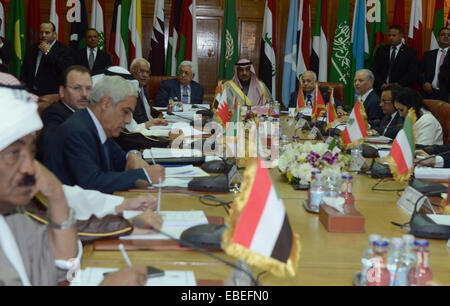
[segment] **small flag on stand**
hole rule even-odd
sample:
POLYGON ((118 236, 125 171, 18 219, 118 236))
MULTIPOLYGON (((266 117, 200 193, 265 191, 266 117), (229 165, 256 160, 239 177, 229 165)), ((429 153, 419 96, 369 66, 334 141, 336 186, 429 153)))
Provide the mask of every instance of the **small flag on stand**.
POLYGON ((413 171, 415 151, 415 134, 414 125, 416 121, 416 114, 413 108, 411 108, 405 120, 403 128, 397 135, 394 141, 389 155, 386 159, 388 163, 394 178, 397 181, 408 181, 413 171))
POLYGON ((326 106, 323 98, 319 88, 318 83, 316 83, 315 89, 315 93, 314 97, 312 113, 311 118, 312 121, 316 121, 326 109, 326 106))
POLYGON ((301 82, 299 82, 298 93, 296 108, 296 111, 297 113, 305 107, 305 99, 303 91, 303 88, 301 82))
POLYGON ((365 111, 364 107, 359 98, 356 103, 347 122, 345 129, 341 135, 341 144, 347 149, 352 148, 364 142, 365 138, 369 136, 367 131, 368 127, 367 120, 367 115, 365 111))
POLYGON ((244 174, 243 182, 240 195, 235 199, 231 211, 228 229, 224 233, 222 240, 222 248, 227 254, 245 261, 250 265, 254 265, 270 272, 279 277, 292 276, 296 274, 300 253, 300 247, 299 236, 293 232, 283 203, 272 181, 267 168, 259 157, 249 164, 244 174))
POLYGON ((324 128, 325 131, 332 127, 337 119, 337 114, 335 108, 334 93, 334 89, 332 89, 331 93, 330 100, 327 106, 327 124, 324 128))
POLYGON ((229 109, 227 99, 227 92, 222 89, 222 85, 220 82, 219 84, 216 96, 216 100, 218 104, 216 109, 214 110, 215 116, 217 120, 222 126, 226 127, 226 125, 230 120, 229 113, 229 109))

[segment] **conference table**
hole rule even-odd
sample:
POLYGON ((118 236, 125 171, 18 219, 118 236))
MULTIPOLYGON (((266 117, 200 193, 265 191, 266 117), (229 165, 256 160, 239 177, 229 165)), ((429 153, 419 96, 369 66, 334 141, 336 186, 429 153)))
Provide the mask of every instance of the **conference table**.
MULTIPOLYGON (((344 233, 329 233, 319 219, 318 214, 308 212, 303 206, 302 201, 307 198, 307 191, 294 190, 285 180, 276 168, 269 170, 273 181, 284 203, 293 231, 299 235, 301 247, 297 273, 294 277, 279 278, 254 266, 253 274, 264 286, 353 286, 352 276, 361 269, 361 257, 368 244, 369 234, 377 234, 387 238, 400 237, 408 232, 390 223, 393 221, 402 224, 410 221, 410 216, 397 205, 400 194, 394 191, 373 191, 372 187, 379 181, 364 174, 353 174, 353 191, 356 207, 365 218, 365 232, 356 234, 344 233)), ((151 265, 166 270, 189 270, 193 271, 199 285, 223 285, 232 271, 232 267, 193 250, 173 251, 161 250, 135 250, 127 252, 134 266, 144 266, 151 265)), ((450 249, 446 245, 447 241, 430 239, 430 266, 433 273, 433 282, 438 285, 450 285, 450 249)), ((162 193, 161 210, 203 210, 206 216, 219 216, 227 218, 225 208, 205 206, 195 197, 184 194, 162 193)), ((127 267, 120 251, 97 251, 91 243, 84 247, 81 268, 92 267, 101 267, 116 268, 127 267)), ((393 181, 387 181, 378 186, 384 189, 403 189, 407 184, 393 181)), ((139 190, 115 193, 125 197, 134 197, 147 192, 139 190)), ((226 194, 213 194, 218 198, 225 201, 231 201, 237 196, 234 192, 226 194)), ((213 253, 236 264, 237 259, 222 252, 213 253)))

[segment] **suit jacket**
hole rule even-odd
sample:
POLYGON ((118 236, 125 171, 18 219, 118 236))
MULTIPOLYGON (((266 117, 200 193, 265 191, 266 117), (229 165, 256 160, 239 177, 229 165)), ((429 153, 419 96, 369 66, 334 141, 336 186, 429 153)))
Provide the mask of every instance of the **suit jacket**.
MULTIPOLYGON (((413 83, 418 79, 419 67, 416 50, 413 49, 402 44, 394 61, 390 74, 389 83, 398 83, 402 86, 407 87, 411 87, 413 83)), ((378 49, 376 53, 372 64, 371 69, 375 76, 374 90, 381 96, 381 85, 386 83, 386 79, 388 75, 390 63, 390 57, 391 45, 386 45, 378 49)))
MULTIPOLYGON (((139 94, 134 112, 133 113, 133 117, 135 121, 139 124, 146 122, 152 118, 148 118, 147 114, 145 110, 144 103, 148 103, 150 101, 149 98, 149 94, 147 89, 143 87, 145 98, 146 96, 147 102, 144 102, 140 94, 139 94)), ((149 105, 152 113, 153 113, 153 109, 152 109, 151 105, 149 105)))
POLYGON ((440 88, 441 92, 441 96, 442 96, 444 101, 450 102, 450 56, 446 56, 446 57, 442 66, 441 67, 439 75, 440 88))
POLYGON ((56 132, 58 127, 68 119, 73 113, 61 100, 46 108, 43 112, 41 116, 44 125, 42 129, 38 138, 37 145, 37 156, 39 160, 44 161, 44 155, 49 151, 49 147, 50 143, 54 136, 56 132))
POLYGON ((127 190, 135 186, 135 182, 139 179, 147 181, 147 177, 142 169, 125 171, 126 161, 126 153, 117 145, 113 139, 108 139, 105 144, 108 148, 109 153, 107 157, 94 123, 87 110, 85 109, 76 112, 65 122, 59 127, 51 143, 51 147, 49 152, 45 157, 45 164, 64 184, 71 185, 77 185, 86 189, 96 190, 105 193, 111 193, 121 190, 127 190))
POLYGON ((450 153, 449 153, 442 155, 442 156, 444 160, 444 168, 450 168, 450 153))
POLYGON ((63 71, 74 63, 74 58, 73 51, 68 47, 57 41, 56 41, 48 54, 49 55, 42 55, 39 67, 36 75, 35 76, 36 65, 39 49, 37 44, 33 44, 26 52, 22 67, 20 78, 28 87, 31 92, 39 96, 58 93, 58 90, 63 71))
POLYGON ((368 123, 372 126, 370 127, 375 128, 379 126, 382 119, 383 119, 384 115, 380 106, 380 98, 378 94, 377 94, 374 89, 366 98, 363 104, 368 118, 368 123))
MULTIPOLYGON (((109 67, 113 65, 112 64, 111 56, 107 53, 103 51, 98 48, 97 53, 92 71, 91 72, 92 75, 103 73, 104 70, 109 67)), ((87 48, 83 48, 85 49, 79 50, 77 51, 75 60, 75 64, 84 66, 89 69, 89 65, 87 53, 87 48)))
MULTIPOLYGON (((155 106, 160 107, 164 107, 168 105, 169 98, 178 97, 178 100, 181 101, 181 91, 180 84, 178 79, 172 79, 168 80, 165 80, 161 82, 159 90, 155 99, 155 106)), ((204 95, 204 88, 198 83, 192 80, 190 84, 191 88, 191 99, 190 104, 202 104, 204 95)))
MULTIPOLYGON (((297 88, 291 95, 289 106, 289 108, 294 108, 297 106, 298 90, 297 88)), ((326 104, 328 104, 330 98, 330 94, 327 87, 319 87, 319 89, 326 104)), ((335 98, 335 105, 336 109, 339 108, 344 108, 342 102, 338 99, 335 98)), ((306 100, 306 93, 305 95, 305 102, 306 100)))
MULTIPOLYGON (((435 50, 426 51, 423 56, 420 65, 419 82, 423 88, 424 83, 432 83, 435 77, 435 70, 436 66, 437 56, 439 49, 433 49, 435 50)), ((443 96, 445 95, 443 90, 434 90, 433 93, 429 94, 425 92, 422 93, 425 99, 435 99, 447 101, 448 96, 443 96)), ((441 66, 444 67, 446 66, 441 66)))
POLYGON ((2 37, 1 38, 3 42, 3 46, 0 49, 0 58, 2 62, 2 64, 0 64, 0 72, 8 73, 8 69, 7 64, 8 66, 10 62, 12 57, 12 49, 11 42, 2 37))
POLYGON ((403 128, 403 125, 404 121, 402 117, 396 111, 394 119, 393 118, 391 122, 391 115, 385 115, 381 121, 380 126, 374 129, 379 133, 379 135, 388 137, 394 139, 397 135, 399 131, 403 128))

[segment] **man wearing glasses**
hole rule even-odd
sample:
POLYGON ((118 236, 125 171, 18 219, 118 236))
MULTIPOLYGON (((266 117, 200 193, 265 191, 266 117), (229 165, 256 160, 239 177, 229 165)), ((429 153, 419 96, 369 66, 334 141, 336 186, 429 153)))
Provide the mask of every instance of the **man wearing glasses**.
POLYGON ((196 73, 194 70, 192 62, 188 61, 183 61, 180 65, 177 79, 165 80, 161 82, 159 91, 155 100, 155 106, 160 107, 166 107, 170 98, 176 98, 184 104, 203 104, 204 89, 201 85, 193 80, 196 73))
POLYGON ((92 89, 92 84, 91 75, 89 69, 83 66, 78 66, 74 65, 66 69, 63 75, 62 84, 59 88, 59 92, 60 100, 44 110, 41 116, 44 124, 44 126, 38 139, 38 151, 37 157, 42 161, 57 128, 71 116, 75 111, 87 108, 89 96, 92 89))

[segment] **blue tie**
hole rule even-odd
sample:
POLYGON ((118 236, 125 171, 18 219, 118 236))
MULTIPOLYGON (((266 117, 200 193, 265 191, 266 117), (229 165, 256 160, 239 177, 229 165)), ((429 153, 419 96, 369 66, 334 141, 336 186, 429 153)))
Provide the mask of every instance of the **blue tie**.
POLYGON ((181 98, 181 100, 183 104, 188 104, 189 102, 188 86, 183 86, 182 100, 181 98))
POLYGON ((109 152, 108 139, 103 145, 103 147, 105 155, 106 162, 107 166, 107 170, 110 170, 110 157, 109 152))

